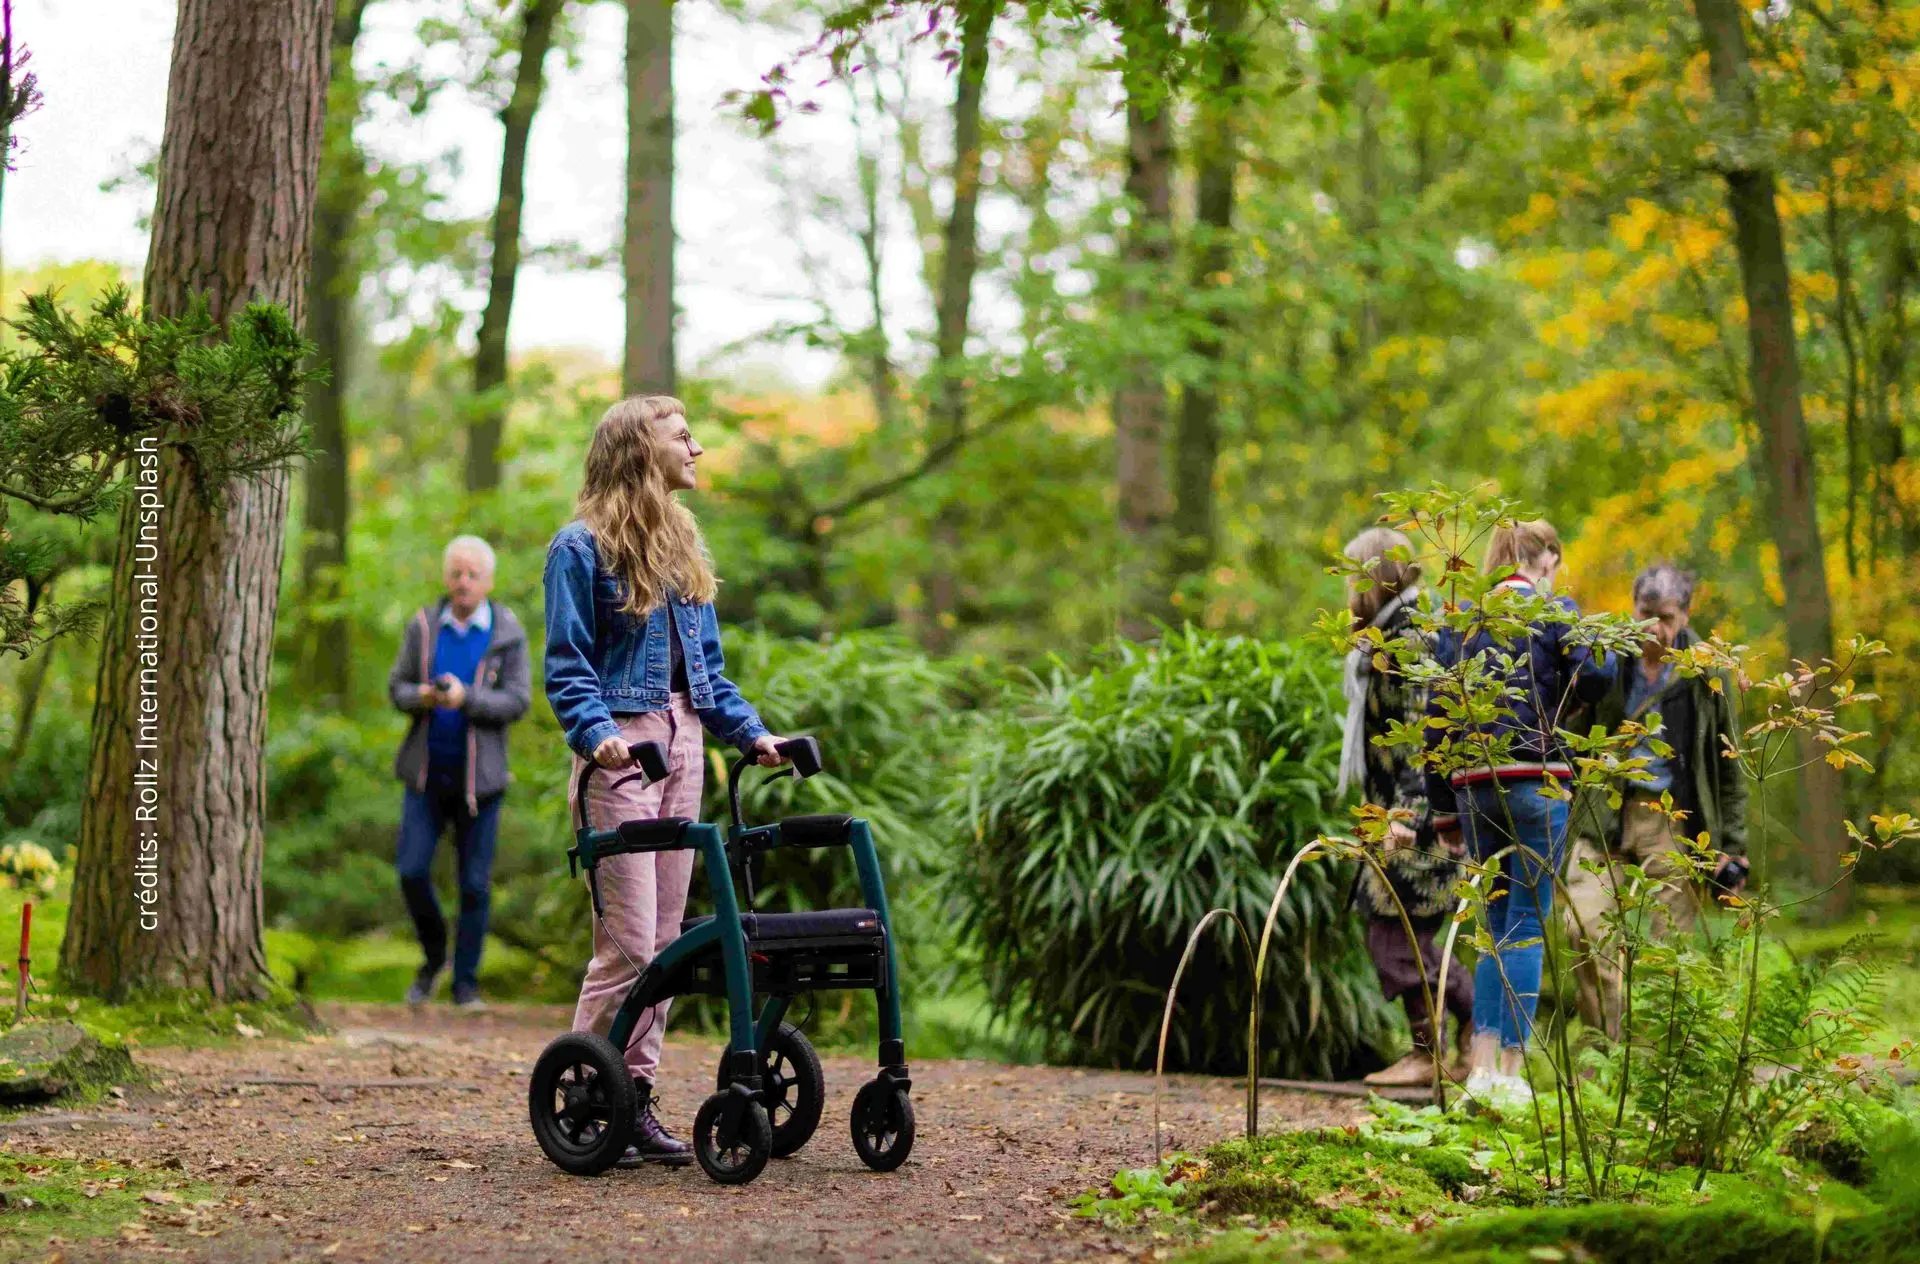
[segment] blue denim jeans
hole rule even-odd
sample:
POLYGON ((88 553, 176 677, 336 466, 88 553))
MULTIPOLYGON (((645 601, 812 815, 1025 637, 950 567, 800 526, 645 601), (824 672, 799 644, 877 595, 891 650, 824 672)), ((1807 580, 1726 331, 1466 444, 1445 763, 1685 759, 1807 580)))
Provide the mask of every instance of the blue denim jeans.
POLYGON ((437 970, 447 961, 447 927, 431 879, 431 864, 440 837, 451 825, 456 853, 460 906, 453 958, 453 986, 457 993, 475 988, 490 906, 490 880, 502 794, 477 800, 478 811, 469 815, 463 789, 463 777, 430 768, 426 791, 406 789, 399 838, 397 864, 402 891, 428 966, 437 970))
POLYGON ((1462 827, 1470 854, 1481 863, 1515 842, 1521 846, 1504 857, 1484 916, 1496 952, 1481 957, 1475 971, 1474 1018, 1476 1032, 1499 1032, 1504 1047, 1524 1047, 1530 1036, 1542 978, 1544 925, 1552 906, 1552 875, 1560 869, 1567 836, 1568 803, 1542 794, 1540 780, 1515 780, 1477 785, 1462 793, 1462 827))

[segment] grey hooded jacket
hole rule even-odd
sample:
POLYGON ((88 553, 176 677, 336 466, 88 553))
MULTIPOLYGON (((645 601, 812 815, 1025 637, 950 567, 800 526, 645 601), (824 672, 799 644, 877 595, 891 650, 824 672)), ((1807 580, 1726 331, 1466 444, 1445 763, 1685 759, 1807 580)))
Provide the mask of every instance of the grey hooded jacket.
MULTIPOLYGON (((492 637, 467 693, 463 709, 468 720, 465 794, 470 812, 478 812, 477 801, 503 791, 508 783, 506 729, 529 709, 531 688, 529 655, 523 626, 503 604, 492 602, 492 637)), ((389 695, 396 708, 411 718, 410 726, 395 760, 395 775, 412 789, 425 790, 428 765, 427 728, 432 708, 422 704, 421 692, 435 674, 432 659, 440 614, 446 603, 443 598, 437 605, 417 611, 406 626, 398 656, 389 676, 389 695)))

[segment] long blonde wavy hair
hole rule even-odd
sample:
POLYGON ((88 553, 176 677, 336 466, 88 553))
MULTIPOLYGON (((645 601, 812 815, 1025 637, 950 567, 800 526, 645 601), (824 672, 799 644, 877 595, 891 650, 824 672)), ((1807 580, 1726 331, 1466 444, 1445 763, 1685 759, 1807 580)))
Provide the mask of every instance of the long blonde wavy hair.
POLYGON ((686 415, 683 404, 673 397, 631 396, 612 405, 597 424, 587 453, 584 482, 577 501, 577 514, 593 534, 601 563, 623 583, 622 611, 642 618, 665 600, 669 589, 696 602, 713 602, 719 586, 693 514, 673 496, 662 470, 673 457, 656 436, 660 420, 686 415))

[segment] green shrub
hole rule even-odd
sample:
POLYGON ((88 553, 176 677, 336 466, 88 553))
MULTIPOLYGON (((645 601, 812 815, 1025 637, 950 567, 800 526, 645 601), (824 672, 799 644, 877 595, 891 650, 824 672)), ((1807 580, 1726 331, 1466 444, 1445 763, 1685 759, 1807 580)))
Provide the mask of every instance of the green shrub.
MULTIPOLYGON (((1233 908, 1256 938, 1282 869, 1296 850, 1335 824, 1332 791, 1339 741, 1335 666, 1323 651, 1189 630, 1169 634, 1158 648, 1119 643, 1083 676, 1057 668, 980 735, 949 803, 957 849, 952 885, 965 928, 980 944, 987 987, 999 1009, 1018 1012, 1047 1038, 1050 1059, 1151 1068, 1166 990, 1191 928, 1210 907, 1233 908)), ((1261 1036, 1263 1071, 1288 1075, 1329 1075, 1348 1068, 1386 1037, 1386 1011, 1345 902, 1346 881, 1332 864, 1306 864, 1279 913, 1268 969, 1261 1036)), ((1239 950, 1222 933, 1201 944, 1185 979, 1168 1050, 1169 1066, 1220 1073, 1242 1072, 1252 980, 1239 950)))
MULTIPOLYGON (((743 815, 755 821, 816 812, 850 812, 870 821, 895 898, 906 897, 939 866, 937 806, 943 774, 953 764, 964 679, 959 668, 930 658, 902 636, 866 631, 823 642, 751 634, 734 638, 728 646, 728 670, 777 733, 816 736, 822 744, 824 772, 803 782, 749 770, 742 788, 743 815)), ((785 850, 764 859, 760 890, 768 907, 857 907, 859 886, 845 852, 785 850)), ((737 756, 733 750, 713 748, 703 810, 707 821, 728 821, 728 787, 723 772, 737 756)))

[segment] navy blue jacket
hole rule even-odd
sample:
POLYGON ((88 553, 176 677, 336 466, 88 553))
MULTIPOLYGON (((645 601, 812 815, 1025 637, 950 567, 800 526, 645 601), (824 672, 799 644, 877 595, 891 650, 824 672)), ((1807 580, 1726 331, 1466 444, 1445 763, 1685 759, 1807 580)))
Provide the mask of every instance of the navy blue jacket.
MULTIPOLYGON (((1514 670, 1507 682, 1514 693, 1502 703, 1507 712, 1490 726, 1493 734, 1512 738, 1501 764, 1453 771, 1449 777, 1429 768, 1425 775, 1436 828, 1450 828, 1457 813, 1455 790, 1484 780, 1569 778, 1572 771, 1553 730, 1570 719, 1578 703, 1593 704, 1606 693, 1614 678, 1615 664, 1586 646, 1569 643, 1566 623, 1542 622, 1531 626, 1524 645, 1500 643, 1488 629, 1476 629, 1464 637, 1452 629, 1442 629, 1435 639, 1435 661, 1448 670, 1480 654, 1508 653, 1515 658, 1514 670)), ((1438 746, 1446 732, 1429 727, 1425 741, 1430 751, 1438 746)), ((1574 601, 1561 595, 1551 602, 1571 615, 1579 614, 1574 601)), ((1530 593, 1533 585, 1515 576, 1500 584, 1530 593)), ((1445 715, 1437 693, 1429 697, 1428 716, 1445 715)))

